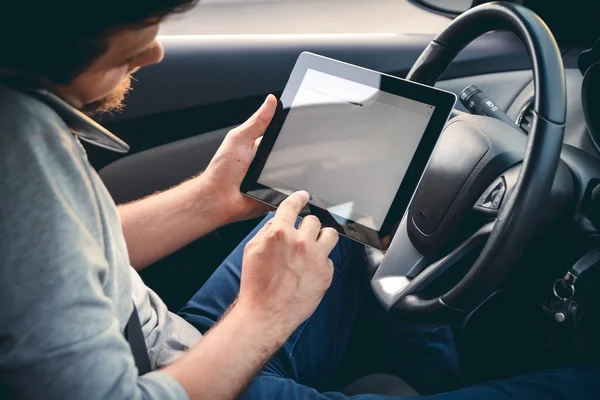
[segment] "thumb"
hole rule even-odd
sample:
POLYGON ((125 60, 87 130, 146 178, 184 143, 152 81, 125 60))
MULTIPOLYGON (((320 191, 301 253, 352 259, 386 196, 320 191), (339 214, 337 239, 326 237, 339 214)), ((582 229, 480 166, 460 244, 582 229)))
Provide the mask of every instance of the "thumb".
POLYGON ((269 95, 258 111, 255 112, 250 118, 237 128, 235 128, 236 136, 253 141, 262 136, 270 123, 275 113, 277 106, 277 101, 274 95, 269 95))

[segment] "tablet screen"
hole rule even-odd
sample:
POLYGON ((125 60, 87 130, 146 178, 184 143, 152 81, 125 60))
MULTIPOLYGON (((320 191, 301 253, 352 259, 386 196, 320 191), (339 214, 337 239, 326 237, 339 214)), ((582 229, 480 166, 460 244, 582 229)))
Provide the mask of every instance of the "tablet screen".
POLYGON ((313 197, 311 203, 330 212, 340 224, 352 221, 376 231, 380 230, 434 112, 434 106, 380 90, 366 85, 312 69, 307 69, 285 120, 258 179, 258 183, 285 194, 300 190, 307 190, 313 197))

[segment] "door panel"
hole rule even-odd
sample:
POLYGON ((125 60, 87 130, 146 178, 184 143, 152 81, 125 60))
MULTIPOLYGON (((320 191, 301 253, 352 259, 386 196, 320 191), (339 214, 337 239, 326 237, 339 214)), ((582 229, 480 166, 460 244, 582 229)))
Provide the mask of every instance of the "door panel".
POLYGON ((116 203, 120 204, 127 203, 166 189, 192 177, 205 169, 227 133, 232 128, 229 127, 190 137, 139 152, 122 158, 101 169, 100 175, 116 203))

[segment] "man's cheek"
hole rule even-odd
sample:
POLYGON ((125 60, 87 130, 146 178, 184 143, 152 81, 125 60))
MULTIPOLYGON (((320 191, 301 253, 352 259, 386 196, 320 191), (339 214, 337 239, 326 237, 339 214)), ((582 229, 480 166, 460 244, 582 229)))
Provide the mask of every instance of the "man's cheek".
POLYGON ((124 107, 123 102, 127 94, 131 88, 131 78, 128 74, 112 92, 99 100, 95 101, 84 106, 83 111, 89 115, 93 115, 98 113, 120 111, 124 107))

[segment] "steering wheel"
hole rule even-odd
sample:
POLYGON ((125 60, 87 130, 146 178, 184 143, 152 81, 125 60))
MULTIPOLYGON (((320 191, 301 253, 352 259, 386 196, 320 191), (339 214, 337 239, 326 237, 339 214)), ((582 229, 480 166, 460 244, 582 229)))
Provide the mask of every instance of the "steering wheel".
POLYGON ((525 7, 509 3, 495 2, 476 7, 458 17, 428 45, 409 73, 407 79, 433 86, 459 52, 472 41, 489 31, 508 30, 517 35, 526 47, 532 62, 535 87, 532 128, 527 138, 517 127, 489 117, 461 114, 448 122, 438 142, 409 207, 388 250, 381 260, 371 280, 371 286, 380 303, 391 312, 399 314, 405 319, 428 323, 446 322, 459 315, 464 315, 477 307, 501 285, 533 235, 550 199, 560 195, 554 190, 561 152, 566 116, 566 85, 561 55, 551 32, 537 15, 525 7), (478 256, 466 274, 451 281, 459 283, 448 286, 448 276, 462 265, 475 251, 478 256), (475 209, 488 216, 476 226, 464 227, 460 223, 475 209), (468 230, 459 243, 452 243, 468 230))

